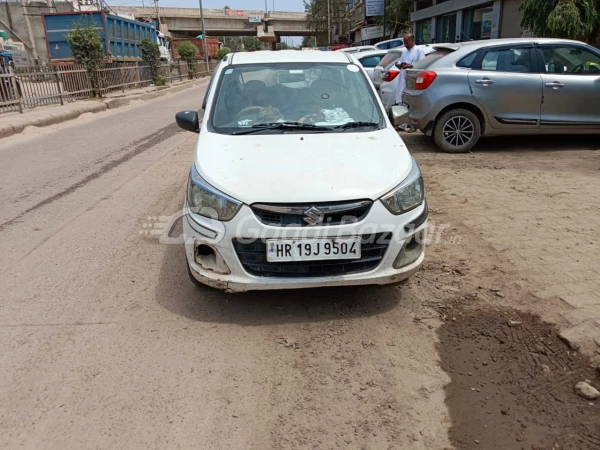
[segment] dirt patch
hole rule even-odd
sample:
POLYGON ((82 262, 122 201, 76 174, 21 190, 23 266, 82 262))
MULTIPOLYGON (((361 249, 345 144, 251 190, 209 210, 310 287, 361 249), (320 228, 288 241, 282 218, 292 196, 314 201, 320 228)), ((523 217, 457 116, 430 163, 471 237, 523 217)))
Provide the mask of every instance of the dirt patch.
POLYGON ((600 383, 594 370, 585 356, 571 350, 559 339, 557 327, 540 320, 537 316, 511 309, 497 309, 477 303, 444 304, 438 309, 445 322, 438 332, 442 367, 453 379, 446 389, 446 401, 451 417, 450 439, 455 447, 461 449, 600 449, 600 406, 597 401, 590 401, 580 397, 574 392, 575 383, 588 380, 598 388, 600 383))

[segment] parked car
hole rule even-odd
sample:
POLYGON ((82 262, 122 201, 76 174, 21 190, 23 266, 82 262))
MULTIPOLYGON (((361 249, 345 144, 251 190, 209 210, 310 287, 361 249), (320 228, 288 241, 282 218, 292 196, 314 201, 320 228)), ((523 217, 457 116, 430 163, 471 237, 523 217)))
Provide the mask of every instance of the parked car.
MULTIPOLYGON (((386 111, 389 113, 390 109, 396 102, 396 95, 398 84, 398 76, 401 70, 396 67, 396 63, 398 62, 405 47, 398 47, 389 51, 385 58, 386 67, 379 66, 374 71, 374 78, 377 88, 377 79, 381 76, 378 87, 378 90, 386 111)), ((419 45, 426 55, 434 51, 433 45, 428 44, 423 45, 419 45)))
POLYGON ((179 127, 199 134, 189 178, 183 220, 188 271, 193 281, 233 292, 253 290, 396 283, 416 272, 423 261, 428 211, 420 169, 388 119, 365 71, 345 52, 279 52, 232 53, 224 58, 210 81, 203 104, 204 114, 200 124, 196 105, 176 115, 179 127), (308 86, 293 88, 279 82, 295 79, 311 81, 308 86))
POLYGON ((435 51, 407 71, 407 86, 402 99, 408 105, 410 122, 428 136, 432 136, 440 149, 447 152, 462 152, 470 150, 481 136, 531 134, 581 134, 600 133, 600 104, 598 100, 600 81, 600 51, 582 42, 556 39, 521 38, 466 42, 454 44, 435 45, 435 51))
POLYGON ((378 48, 372 45, 367 45, 363 46, 359 46, 343 48, 337 51, 339 51, 347 53, 356 53, 368 51, 379 50, 378 48))
POLYGON ((398 47, 402 47, 404 46, 404 42, 403 38, 397 38, 395 39, 387 40, 379 42, 380 43, 375 44, 375 47, 382 50, 387 50, 398 47))
POLYGON ((373 82, 374 79, 374 71, 377 66, 381 60, 388 52, 384 50, 373 50, 352 54, 355 58, 363 67, 365 71, 373 82))

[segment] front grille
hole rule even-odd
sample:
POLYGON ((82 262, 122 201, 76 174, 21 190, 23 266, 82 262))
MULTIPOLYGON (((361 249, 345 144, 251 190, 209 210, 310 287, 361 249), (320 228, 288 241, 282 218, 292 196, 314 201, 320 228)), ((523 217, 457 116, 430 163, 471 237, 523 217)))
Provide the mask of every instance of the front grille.
POLYGON ((266 240, 260 239, 250 243, 241 242, 237 239, 233 239, 233 246, 244 269, 250 274, 255 276, 280 278, 295 277, 300 278, 323 277, 366 272, 375 269, 379 264, 384 256, 391 238, 391 233, 380 233, 360 236, 362 240, 361 249, 361 258, 353 260, 335 260, 288 262, 268 262, 266 240))
POLYGON ((253 204, 251 207, 256 217, 264 224, 274 226, 283 226, 300 227, 314 225, 318 226, 347 224, 359 222, 366 217, 371 207, 373 202, 369 200, 360 200, 349 202, 317 203, 313 204, 291 204, 287 205, 273 204, 253 204), (315 208, 318 212, 320 217, 318 222, 309 223, 305 220, 308 216, 304 213, 315 208))

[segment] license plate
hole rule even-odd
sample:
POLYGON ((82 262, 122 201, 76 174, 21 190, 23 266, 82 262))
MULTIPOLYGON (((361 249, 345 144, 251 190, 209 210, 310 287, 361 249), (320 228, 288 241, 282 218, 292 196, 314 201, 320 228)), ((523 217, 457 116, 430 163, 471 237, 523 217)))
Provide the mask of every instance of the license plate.
POLYGON ((267 240, 267 262, 273 262, 300 261, 325 260, 352 259, 359 259, 361 256, 361 237, 349 237, 330 239, 326 238, 318 239, 300 239, 278 240, 280 239, 267 240))

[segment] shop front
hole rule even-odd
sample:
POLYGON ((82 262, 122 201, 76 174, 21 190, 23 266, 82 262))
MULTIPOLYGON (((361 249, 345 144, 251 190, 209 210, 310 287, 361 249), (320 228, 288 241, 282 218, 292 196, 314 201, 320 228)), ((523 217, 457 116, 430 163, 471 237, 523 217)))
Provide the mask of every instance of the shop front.
POLYGON ((493 6, 493 2, 490 3, 481 7, 470 8, 463 11, 463 19, 462 40, 479 40, 492 38, 493 22, 494 17, 493 6))
MULTIPOLYGON (((447 1, 439 0, 431 2, 424 0, 417 0, 417 9, 410 15, 415 25, 414 28, 416 37, 419 44, 465 41, 470 40, 492 39, 500 37, 500 18, 502 17, 503 5, 506 0, 459 0, 447 1)), ((511 4, 521 5, 522 0, 510 0, 511 4)))

